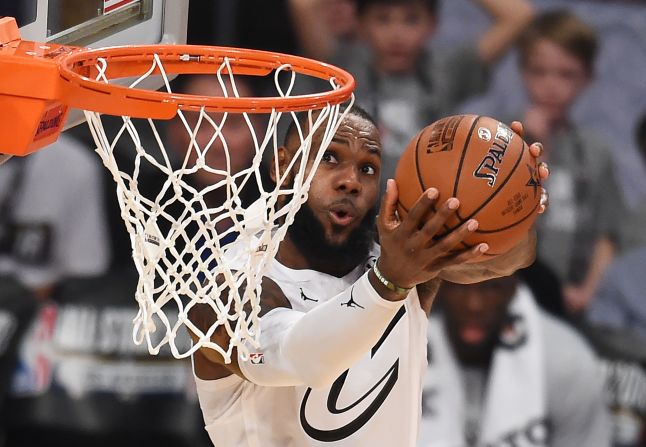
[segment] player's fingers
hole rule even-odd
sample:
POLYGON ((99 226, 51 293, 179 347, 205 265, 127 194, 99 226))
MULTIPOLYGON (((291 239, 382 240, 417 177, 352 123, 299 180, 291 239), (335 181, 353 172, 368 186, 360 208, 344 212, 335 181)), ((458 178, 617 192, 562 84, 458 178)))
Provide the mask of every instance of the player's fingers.
POLYGON ((543 144, 539 142, 535 142, 529 146, 530 154, 536 158, 542 157, 544 150, 543 144))
POLYGON ((539 176, 541 180, 545 180, 549 175, 549 168, 548 164, 544 162, 540 162, 538 166, 538 170, 539 176))
POLYGON ((522 123, 519 121, 513 121, 510 126, 513 131, 517 134, 522 137, 524 133, 524 129, 522 123))
POLYGON ((397 183, 392 179, 388 179, 386 183, 386 191, 381 203, 378 219, 378 224, 381 230, 387 230, 395 228, 400 222, 396 212, 397 208, 398 194, 397 183))
POLYGON ((419 235, 423 240, 420 242, 425 245, 430 243, 434 237, 444 229, 446 222, 450 217, 458 208, 460 203, 457 198, 449 198, 434 214, 426 216, 424 220, 420 222, 418 227, 420 230, 419 235))
POLYGON ((475 231, 476 231, 479 225, 478 221, 474 219, 469 219, 469 220, 453 230, 449 233, 440 239, 435 241, 431 248, 435 251, 437 255, 442 256, 451 251, 467 237, 475 231))
POLYGON ((545 188, 541 188, 541 196, 539 204, 539 211, 538 209, 539 214, 541 214, 545 212, 549 205, 549 194, 547 190, 545 188))
POLYGON ((444 258, 439 265, 440 269, 445 269, 452 266, 465 264, 466 263, 475 261, 481 256, 489 250, 488 244, 484 243, 480 243, 473 247, 466 249, 444 258))
POLYGON ((408 232, 413 233, 422 228, 434 211, 435 205, 439 196, 439 191, 435 188, 428 188, 418 199, 413 206, 404 220, 404 227, 408 232))

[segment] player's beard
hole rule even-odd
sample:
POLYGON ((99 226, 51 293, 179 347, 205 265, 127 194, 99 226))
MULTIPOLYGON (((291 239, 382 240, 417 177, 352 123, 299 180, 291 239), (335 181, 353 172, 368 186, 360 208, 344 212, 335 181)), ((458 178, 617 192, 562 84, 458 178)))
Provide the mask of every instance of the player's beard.
POLYGON ((324 227, 314 214, 309 205, 305 203, 299 210, 295 217, 293 224, 289 227, 288 232, 290 239, 299 250, 314 266, 333 265, 337 268, 341 267, 350 270, 365 260, 375 239, 375 230, 376 208, 370 209, 363 218, 358 226, 349 235, 342 244, 331 243, 327 240, 324 227))

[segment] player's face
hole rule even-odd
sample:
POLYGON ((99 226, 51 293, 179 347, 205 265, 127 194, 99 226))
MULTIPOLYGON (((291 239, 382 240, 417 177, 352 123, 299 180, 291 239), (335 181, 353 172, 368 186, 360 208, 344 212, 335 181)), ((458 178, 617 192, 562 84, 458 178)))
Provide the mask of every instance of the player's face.
POLYGON ((381 145, 379 135, 375 125, 364 119, 349 113, 344 120, 324 154, 311 184, 307 206, 322 226, 327 243, 334 245, 343 245, 354 231, 360 226, 367 214, 374 212, 378 194, 381 159, 381 145))
POLYGON ((525 65, 522 69, 522 76, 531 101, 555 119, 563 118, 569 108, 589 81, 589 76, 582 62, 548 39, 539 39, 530 50, 525 65))
POLYGON ((483 355, 488 355, 496 342, 507 315, 507 309, 516 289, 516 281, 514 277, 503 277, 476 284, 466 285, 447 283, 443 284, 440 293, 441 300, 449 335, 461 359, 468 361, 481 359, 483 355))
POLYGON ((378 69, 387 73, 408 72, 412 70, 421 51, 434 28, 434 21, 432 16, 421 2, 407 4, 395 5, 378 4, 370 6, 360 17, 360 31, 372 46, 378 69))

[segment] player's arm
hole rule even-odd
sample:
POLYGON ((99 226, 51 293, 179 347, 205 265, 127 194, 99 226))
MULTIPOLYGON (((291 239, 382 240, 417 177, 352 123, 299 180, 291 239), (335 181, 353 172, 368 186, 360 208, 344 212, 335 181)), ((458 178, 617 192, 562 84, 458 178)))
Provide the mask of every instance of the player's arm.
MULTIPOLYGON (((244 378, 239 366, 237 350, 234 348, 231 362, 227 363, 222 355, 213 349, 207 348, 202 348, 193 355, 195 371, 198 377, 204 380, 215 380, 234 374, 244 378)), ((278 285, 270 279, 265 277, 262 282, 262 290, 259 315, 261 318, 272 310, 279 308, 291 309, 291 304, 278 285)), ((216 315, 211 307, 206 304, 197 304, 189 311, 188 316, 191 321, 203 334, 216 322, 216 315)), ((229 346, 230 337, 224 326, 219 326, 211 337, 211 341, 221 346, 229 346)), ((189 334, 194 342, 198 342, 198 336, 189 330, 189 334)), ((224 289, 222 293, 227 294, 229 289, 224 289)))
POLYGON ((477 45, 479 57, 486 63, 491 63, 501 57, 508 50, 520 33, 528 24, 532 19, 534 15, 534 11, 530 2, 526 0, 475 0, 493 19, 491 26, 479 37, 477 45))
MULTIPOLYGON (((358 361, 377 342, 408 296, 406 289, 431 281, 449 264, 467 262, 482 253, 478 248, 466 250, 454 255, 450 252, 477 228, 472 219, 439 240, 434 239, 458 208, 459 202, 454 197, 441 205, 436 203, 439 193, 433 188, 421 196, 404 220, 400 221, 396 213, 397 191, 395 182, 390 179, 378 220, 382 250, 377 266, 383 276, 380 280, 372 269, 346 290, 305 313, 288 308, 286 299, 276 284, 269 280, 264 280, 261 301, 265 307, 260 329, 260 346, 253 352, 262 356, 262 362, 249 363, 235 356, 229 365, 217 354, 200 350, 205 359, 217 365, 218 370, 237 374, 254 383, 265 386, 286 386, 305 385, 313 387, 325 386, 358 361), (391 288, 384 284, 384 278, 398 287, 391 288)), ((220 329, 213 340, 222 346, 228 344, 228 335, 220 329)), ((200 322, 198 316, 192 319, 199 328, 207 328, 212 319, 212 314, 209 321, 200 322)))
POLYGON ((457 210, 460 202, 453 198, 442 204, 437 203, 438 191, 432 188, 421 196, 404 219, 400 221, 396 212, 398 197, 396 183, 389 179, 377 222, 381 245, 381 257, 376 261, 381 278, 371 269, 346 290, 306 313, 280 308, 268 312, 261 320, 261 345, 259 351, 263 357, 264 363, 238 362, 241 371, 248 380, 266 386, 283 386, 304 385, 315 387, 328 385, 342 373, 353 365, 375 345, 408 296, 407 289, 432 281, 445 266, 470 261, 482 253, 478 247, 453 254, 453 250, 478 227, 472 219, 439 240, 434 239, 457 210))
MULTIPOLYGON (((278 285, 270 279, 264 277, 262 287, 260 321, 260 347, 251 351, 262 356, 262 361, 253 363, 240 359, 236 351, 228 364, 217 351, 203 347, 194 356, 196 375, 203 380, 214 380, 234 374, 259 385, 270 386, 284 386, 305 385, 314 387, 326 385, 351 366, 376 343, 387 326, 402 305, 407 294, 394 292, 384 287, 373 277, 372 271, 363 276, 348 289, 306 313, 291 309, 288 300, 278 285)), ((209 305, 194 306, 188 317, 203 333, 215 322, 215 315, 209 305)), ((219 327, 212 336, 212 341, 222 346, 228 346, 230 338, 224 327, 219 327)))

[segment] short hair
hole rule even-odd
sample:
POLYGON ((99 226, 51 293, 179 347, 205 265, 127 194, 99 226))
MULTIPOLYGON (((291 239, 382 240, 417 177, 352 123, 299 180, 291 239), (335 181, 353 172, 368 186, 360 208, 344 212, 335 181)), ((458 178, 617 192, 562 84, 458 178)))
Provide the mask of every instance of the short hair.
POLYGON ((439 6, 439 0, 356 0, 357 14, 362 15, 370 7, 374 5, 400 5, 417 4, 415 3, 423 4, 427 10, 433 17, 437 17, 439 6))
POLYGON ((570 11, 558 9, 539 14, 530 24, 521 35, 518 42, 520 61, 522 67, 526 66, 532 48, 539 39, 546 39, 554 43, 579 60, 585 68, 588 74, 592 74, 598 50, 598 40, 596 32, 587 24, 570 11))
MULTIPOLYGON (((303 127, 306 123, 308 118, 308 111, 297 113, 296 120, 292 120, 289 125, 285 134, 284 144, 287 148, 288 141, 293 137, 297 135, 297 130, 296 121, 303 127)), ((349 114, 366 120, 378 128, 378 124, 375 120, 366 110, 355 104, 350 109, 348 113, 349 114)), ((342 113, 347 109, 347 105, 341 105, 338 112, 342 113)))

